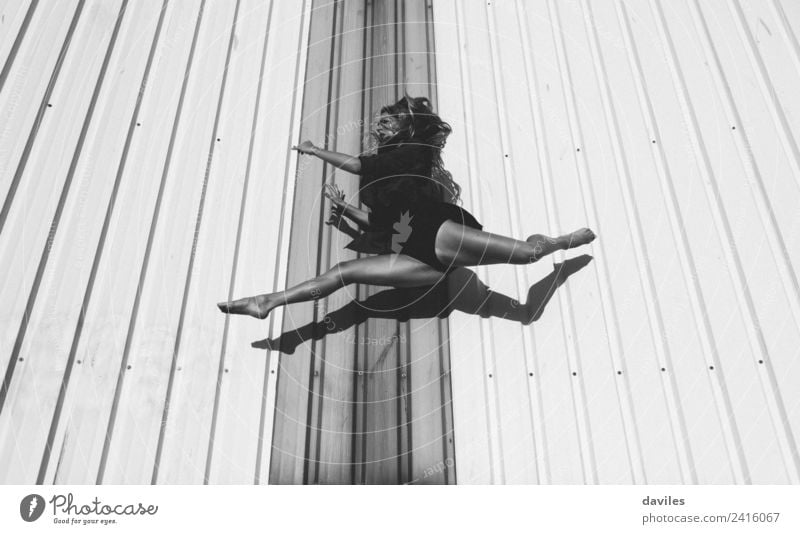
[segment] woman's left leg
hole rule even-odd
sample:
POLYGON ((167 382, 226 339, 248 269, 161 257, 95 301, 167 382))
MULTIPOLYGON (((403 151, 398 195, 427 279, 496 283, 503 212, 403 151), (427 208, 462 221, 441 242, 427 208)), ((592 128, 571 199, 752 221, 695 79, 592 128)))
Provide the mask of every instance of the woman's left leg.
POLYGON ((439 260, 446 265, 462 267, 503 263, 512 264, 525 264, 532 263, 553 252, 567 249, 590 243, 596 236, 590 229, 584 228, 555 238, 540 234, 531 235, 524 241, 497 234, 490 233, 447 220, 439 228, 435 242, 435 252, 439 260))
POLYGON ((349 284, 358 283, 399 288, 433 285, 443 278, 444 274, 430 266, 408 256, 400 254, 393 254, 367 257, 341 262, 328 271, 319 276, 280 292, 249 297, 229 302, 217 303, 220 310, 226 313, 244 314, 263 319, 276 307, 293 303, 320 299, 349 284))

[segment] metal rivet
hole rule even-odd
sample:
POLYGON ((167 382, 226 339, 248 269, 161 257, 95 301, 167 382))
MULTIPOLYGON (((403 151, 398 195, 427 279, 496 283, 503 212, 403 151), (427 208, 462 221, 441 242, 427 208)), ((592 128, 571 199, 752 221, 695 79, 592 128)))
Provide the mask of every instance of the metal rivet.
POLYGON ((52 106, 52 104, 48 103, 47 106, 49 108, 53 107, 52 106))
POLYGON ((577 148, 577 152, 580 152, 580 148, 577 148))
POLYGON ((363 376, 363 371, 359 371, 358 374, 359 376, 363 376))
POLYGON ((133 367, 131 365, 127 365, 127 369, 131 369, 133 367))
POLYGON ((20 357, 19 360, 20 362, 25 360, 23 359, 25 358, 20 357))
POLYGON ((81 364, 81 360, 77 360, 76 364, 77 362, 77 364, 81 364))
POLYGON ((666 370, 666 369, 662 367, 661 370, 663 372, 667 371, 666 370))
POLYGON ((577 373, 575 372, 572 373, 573 376, 577 376, 577 373))
POLYGON ((491 373, 487 376, 491 378, 493 376, 491 373))
POLYGON ((273 370, 271 370, 271 374, 274 374, 276 372, 273 370))
POLYGON ((763 364, 765 362, 763 360, 759 360, 759 364, 763 364))
POLYGON ((732 130, 735 130, 736 128, 736 126, 732 126, 732 130))
POLYGON ((220 142, 220 138, 217 138, 216 141, 219 142, 220 142))
POLYGON ((654 144, 657 142, 654 140, 652 140, 652 143, 654 144))
POLYGON ((620 375, 622 374, 622 371, 618 371, 617 374, 620 375))
POLYGON ((229 369, 225 369, 225 372, 228 373, 229 371, 229 369))
POLYGON ((177 370, 177 371, 181 371, 182 369, 182 367, 178 367, 177 370))
POLYGON ((531 376, 532 378, 533 374, 532 371, 531 373, 530 371, 529 376, 531 376))
POLYGON ((714 366, 712 365, 713 366, 709 366, 710 371, 711 370, 714 370, 714 366))
POLYGON ((138 123, 137 121, 136 126, 141 126, 141 123, 138 123))

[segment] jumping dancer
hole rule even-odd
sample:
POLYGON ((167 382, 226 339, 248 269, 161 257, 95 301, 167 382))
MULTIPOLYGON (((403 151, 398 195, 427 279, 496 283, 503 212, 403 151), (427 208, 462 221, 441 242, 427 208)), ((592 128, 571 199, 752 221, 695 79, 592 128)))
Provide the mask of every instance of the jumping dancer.
POLYGON ((341 262, 321 275, 283 291, 219 303, 219 307, 224 313, 244 314, 264 320, 275 307, 322 298, 350 284, 366 284, 399 288, 432 286, 456 268, 500 263, 525 264, 534 262, 551 253, 590 243, 596 236, 590 229, 584 228, 555 238, 540 234, 531 235, 524 241, 483 231, 482 226, 469 212, 456 205, 461 190, 443 166, 441 151, 452 128, 432 111, 428 99, 405 96, 393 105, 383 107, 372 134, 377 142, 377 153, 357 157, 321 149, 308 140, 292 148, 302 154, 314 156, 340 169, 360 176, 360 197, 368 212, 347 203, 338 188, 328 185, 324 192, 332 204, 332 217, 328 223, 347 228, 344 218, 352 220, 362 232, 347 231, 354 239, 347 247, 353 250, 377 255, 341 262))

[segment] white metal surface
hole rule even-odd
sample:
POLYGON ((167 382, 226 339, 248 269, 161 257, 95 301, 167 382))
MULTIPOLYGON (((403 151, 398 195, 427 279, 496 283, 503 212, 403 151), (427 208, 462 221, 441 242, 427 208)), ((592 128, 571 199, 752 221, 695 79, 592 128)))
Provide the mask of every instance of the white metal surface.
POLYGON ((270 324, 229 322, 214 304, 231 296, 261 292, 285 281, 288 230, 282 222, 290 215, 296 158, 287 151, 296 140, 305 64, 309 2, 124 0, 78 0, 59 2, 4 2, 0 65, 8 73, 0 90, 0 199, 0 290, 7 303, 0 315, 0 372, 4 377, 0 406, 0 480, 5 483, 151 483, 253 482, 266 479, 275 381, 266 352, 253 349, 249 343, 269 333, 270 324))
POLYGON ((558 234, 590 225, 600 237, 586 251, 578 249, 528 267, 494 266, 476 270, 492 290, 525 300, 526 289, 549 272, 555 262, 589 252, 594 259, 559 288, 539 319, 530 326, 455 314, 450 320, 458 483, 800 483, 797 441, 800 430, 800 292, 796 278, 800 257, 800 197, 797 146, 800 112, 797 34, 800 17, 795 2, 618 0, 441 2, 434 5, 440 113, 456 130, 445 152, 445 162, 466 189, 466 203, 489 231, 524 238, 532 233, 558 234))

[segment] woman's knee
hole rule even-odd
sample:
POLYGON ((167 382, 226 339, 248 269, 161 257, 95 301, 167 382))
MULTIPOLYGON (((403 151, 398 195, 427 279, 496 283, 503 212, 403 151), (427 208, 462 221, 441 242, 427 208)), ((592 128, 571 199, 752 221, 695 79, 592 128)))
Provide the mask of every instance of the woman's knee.
POLYGON ((357 269, 356 266, 356 260, 348 260, 337 263, 326 273, 337 280, 342 286, 351 284, 355 282, 355 277, 357 269))

